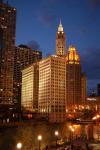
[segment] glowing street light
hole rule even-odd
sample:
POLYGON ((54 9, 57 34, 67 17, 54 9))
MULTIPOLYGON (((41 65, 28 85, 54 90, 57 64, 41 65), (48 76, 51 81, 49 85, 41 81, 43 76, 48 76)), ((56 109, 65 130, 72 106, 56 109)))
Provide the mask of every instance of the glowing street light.
POLYGON ((57 131, 55 131, 55 136, 58 136, 59 134, 59 132, 57 131))
POLYGON ((100 115, 98 114, 92 118, 92 120, 96 120, 100 118, 100 115))
POLYGON ((96 120, 98 118, 96 116, 92 118, 92 120, 96 120))
POLYGON ((59 132, 58 131, 54 131, 56 132, 54 133, 56 137, 56 150, 57 148, 57 143, 59 132))
POLYGON ((39 146, 39 150, 40 150, 41 143, 42 137, 41 135, 38 135, 39 146))
POLYGON ((20 143, 17 143, 16 147, 18 148, 16 149, 21 149, 22 147, 22 143, 18 142, 20 143))
POLYGON ((69 125, 69 128, 72 129, 72 127, 73 126, 69 125))
POLYGON ((73 128, 70 130, 73 132, 76 130, 73 128))
POLYGON ((95 116, 98 118, 100 118, 100 115, 95 116))

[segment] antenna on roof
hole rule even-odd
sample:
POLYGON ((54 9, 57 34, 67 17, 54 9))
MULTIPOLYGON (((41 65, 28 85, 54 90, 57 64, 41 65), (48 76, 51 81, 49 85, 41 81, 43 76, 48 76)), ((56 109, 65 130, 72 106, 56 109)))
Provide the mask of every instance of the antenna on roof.
POLYGON ((61 18, 60 19, 60 25, 62 25, 61 18))

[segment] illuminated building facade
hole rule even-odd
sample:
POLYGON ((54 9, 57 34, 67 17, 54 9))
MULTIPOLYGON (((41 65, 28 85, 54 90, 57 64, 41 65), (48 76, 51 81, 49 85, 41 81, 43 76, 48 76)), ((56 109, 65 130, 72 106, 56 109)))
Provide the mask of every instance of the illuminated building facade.
POLYGON ((13 104, 13 70, 14 62, 13 64, 14 59, 13 54, 15 46, 15 38, 16 20, 16 9, 12 7, 11 7, 7 4, 6 4, 1 1, 0 4, 0 104, 3 105, 7 105, 13 104))
POLYGON ((63 27, 61 23, 61 20, 60 22, 57 33, 56 34, 56 55, 61 56, 65 56, 66 54, 66 37, 65 33, 63 29, 63 27))
POLYGON ((22 71, 22 89, 21 102, 21 106, 23 111, 34 112, 36 112, 38 109, 38 96, 39 80, 39 67, 38 63, 35 63, 33 64, 22 71))
POLYGON ((15 48, 14 55, 14 103, 19 106, 16 107, 20 107, 21 105, 20 106, 21 102, 21 91, 22 77, 22 73, 21 71, 27 67, 35 62, 37 62, 41 60, 42 56, 42 52, 38 50, 33 50, 27 46, 25 45, 19 45, 19 46, 15 48))
POLYGON ((81 104, 84 105, 86 104, 87 90, 87 78, 85 73, 82 73, 81 78, 81 104))
POLYGON ((65 119, 65 109, 66 91, 66 63, 65 58, 54 55, 47 57, 39 62, 39 95, 38 106, 40 114, 42 114, 48 116, 49 121, 52 122, 63 122, 65 119))
POLYGON ((75 107, 79 106, 79 105, 81 101, 81 68, 80 59, 79 55, 78 55, 75 47, 71 46, 70 46, 68 50, 68 52, 66 58, 66 105, 69 109, 70 107, 72 108, 73 106, 77 106, 75 107))

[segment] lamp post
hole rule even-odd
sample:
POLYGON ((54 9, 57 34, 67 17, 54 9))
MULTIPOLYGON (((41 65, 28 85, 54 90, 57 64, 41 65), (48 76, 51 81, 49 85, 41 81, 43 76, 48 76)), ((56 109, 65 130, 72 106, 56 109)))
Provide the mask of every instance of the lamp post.
POLYGON ((39 146, 39 150, 40 150, 41 143, 42 137, 41 135, 38 135, 39 146))
POLYGON ((22 143, 20 141, 18 144, 17 142, 16 148, 20 150, 22 147, 22 143))
POLYGON ((73 139, 73 134, 75 130, 74 128, 71 129, 72 135, 72 141, 73 139))
POLYGON ((56 141, 56 150, 57 148, 57 143, 59 132, 57 131, 55 131, 56 141))
POLYGON ((73 134, 75 130, 72 125, 69 126, 70 130, 70 139, 72 142, 73 138, 73 134))
POLYGON ((73 134, 75 130, 72 125, 69 126, 70 130, 70 138, 71 146, 71 150, 74 150, 73 143, 73 134))

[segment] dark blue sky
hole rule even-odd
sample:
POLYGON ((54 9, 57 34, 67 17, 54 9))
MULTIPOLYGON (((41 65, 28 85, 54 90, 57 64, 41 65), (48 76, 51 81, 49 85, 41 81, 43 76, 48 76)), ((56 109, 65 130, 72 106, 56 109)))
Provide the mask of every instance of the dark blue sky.
POLYGON ((35 48, 42 50, 44 56, 55 53, 55 45, 56 33, 60 18, 61 18, 64 29, 66 33, 66 37, 67 47, 71 44, 75 45, 76 48, 81 57, 82 67, 83 65, 83 71, 85 71, 87 75, 88 81, 88 89, 92 88, 96 88, 96 84, 99 82, 100 84, 100 0, 9 0, 9 4, 16 7, 17 9, 17 17, 16 38, 16 45, 21 44, 30 44, 35 48))

